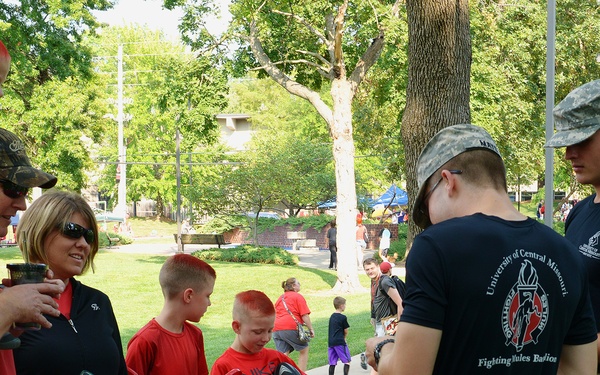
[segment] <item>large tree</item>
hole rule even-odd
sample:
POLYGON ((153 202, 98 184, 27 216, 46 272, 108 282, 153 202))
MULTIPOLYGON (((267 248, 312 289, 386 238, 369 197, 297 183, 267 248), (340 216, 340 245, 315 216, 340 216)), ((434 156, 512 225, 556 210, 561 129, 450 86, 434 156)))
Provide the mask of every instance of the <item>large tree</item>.
MULTIPOLYGON (((402 136, 404 144, 407 176, 407 185, 409 196, 416 197, 418 190, 416 172, 417 161, 421 151, 430 138, 441 129, 451 125, 470 122, 470 110, 469 106, 470 84, 471 50, 468 0, 406 0, 409 34, 408 67, 408 80, 405 110, 402 119, 402 136)), ((409 223, 409 237, 407 242, 412 243, 415 234, 418 230, 412 219, 409 223)), ((412 210, 414 200, 410 199, 408 208, 412 210)))
MULTIPOLYGON (((304 0, 285 3, 274 1, 239 0, 233 1, 230 8, 233 18, 230 30, 237 37, 240 44, 236 61, 248 67, 258 68, 291 93, 307 100, 313 105, 324 120, 332 138, 337 191, 337 216, 340 259, 338 270, 338 282, 334 289, 340 291, 350 291, 362 288, 358 280, 357 267, 351 262, 355 248, 354 234, 356 210, 356 199, 354 161, 355 150, 353 140, 352 101, 367 72, 377 60, 385 44, 387 31, 397 20, 400 1, 386 2, 304 0), (330 104, 319 94, 318 89, 324 81, 330 84, 330 104)), ((200 11, 206 6, 207 1, 187 1, 188 14, 200 11), (189 3, 195 3, 198 7, 190 7, 189 3)))

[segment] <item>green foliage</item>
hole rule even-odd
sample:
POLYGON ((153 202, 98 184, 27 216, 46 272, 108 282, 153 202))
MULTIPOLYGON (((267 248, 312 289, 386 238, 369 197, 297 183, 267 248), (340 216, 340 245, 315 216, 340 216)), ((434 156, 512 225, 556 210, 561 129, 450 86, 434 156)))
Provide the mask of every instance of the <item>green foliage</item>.
POLYGON ((281 220, 278 220, 283 224, 287 224, 293 226, 302 225, 302 229, 305 230, 309 228, 315 229, 319 231, 331 222, 336 217, 329 215, 322 214, 318 215, 314 215, 302 217, 292 217, 281 220))
POLYGON ((236 227, 242 227, 246 225, 248 221, 247 217, 241 215, 225 216, 221 215, 211 219, 206 223, 201 226, 198 231, 200 233, 223 233, 228 231, 236 227))
POLYGON ((281 248, 275 247, 266 247, 247 245, 243 245, 234 248, 222 249, 215 248, 206 250, 196 251, 191 254, 198 258, 207 261, 217 261, 243 263, 270 264, 281 265, 288 265, 292 266, 298 264, 298 257, 281 248))
POLYGON ((125 245, 133 243, 133 239, 127 236, 122 235, 118 233, 111 233, 107 234, 107 232, 100 231, 99 234, 99 247, 102 248, 106 248, 110 245, 108 237, 109 238, 119 238, 119 245, 125 245))
MULTIPOLYGON (((314 215, 302 217, 292 217, 279 219, 259 217, 257 223, 257 233, 262 233, 268 230, 273 231, 275 227, 288 225, 294 227, 301 225, 303 230, 313 228, 319 231, 331 222, 336 217, 322 214, 323 215, 314 215)), ((200 233, 221 233, 226 232, 236 227, 249 227, 255 222, 253 217, 241 215, 224 216, 220 216, 212 219, 201 227, 199 230, 200 233)))
POLYGON ((95 145, 101 145, 108 121, 101 118, 106 112, 103 91, 92 70, 92 50, 84 41, 89 34, 95 32, 97 24, 90 11, 106 9, 113 5, 108 1, 100 0, 88 2, 77 1, 61 2, 0 2, 0 36, 12 56, 11 72, 4 87, 6 97, 1 101, 0 122, 3 127, 15 132, 25 143, 33 164, 58 177, 58 186, 80 191, 88 186, 90 171, 95 169, 91 153, 95 152, 95 145))
POLYGON ((390 243, 390 247, 389 252, 390 255, 395 256, 397 261, 401 261, 405 259, 406 253, 406 238, 402 238, 404 239, 395 240, 390 243))
POLYGON ((0 34, 4 43, 12 55, 12 74, 5 86, 15 93, 29 111, 30 100, 37 88, 51 81, 77 77, 86 82, 92 75, 92 50, 82 42, 85 36, 94 32, 98 24, 91 12, 95 10, 106 10, 113 6, 109 0, 99 0, 89 1, 75 0, 66 2, 46 1, 35 2, 19 1, 0 2, 0 34))
MULTIPOLYGON (((202 163, 206 161, 204 146, 218 139, 218 124, 215 116, 226 106, 227 80, 226 74, 211 57, 201 56, 196 57, 186 51, 182 45, 168 40, 158 32, 149 30, 145 27, 110 27, 99 37, 97 53, 105 58, 98 61, 97 68, 108 82, 116 83, 117 55, 119 45, 123 46, 124 80, 124 96, 133 99, 131 103, 125 105, 124 111, 132 116, 124 128, 124 136, 127 141, 127 161, 137 163, 127 167, 127 201, 136 201, 146 197, 157 200, 157 211, 162 212, 163 205, 176 202, 176 128, 180 129, 181 179, 183 184, 196 179, 190 163, 202 163)), ((117 126, 113 126, 106 135, 111 145, 102 151, 102 159, 109 164, 104 170, 99 189, 108 201, 117 195, 115 176, 118 157, 117 126)), ((110 94, 117 98, 116 86, 110 85, 110 94)), ((191 188, 188 183, 182 190, 191 188)))
POLYGON ((226 160, 234 165, 230 167, 223 165, 202 165, 194 169, 196 183, 186 190, 186 195, 200 212, 212 215, 224 214, 235 215, 241 213, 274 210, 282 204, 294 215, 301 209, 313 206, 316 202, 324 200, 334 194, 335 184, 330 140, 320 117, 309 103, 291 95, 270 80, 247 79, 233 82, 231 88, 229 112, 249 114, 253 130, 259 130, 246 146, 245 152, 235 154, 214 148, 215 159, 226 160))
MULTIPOLYGON (((471 2, 471 29, 473 45, 473 59, 471 81, 471 102, 473 123, 486 127, 497 142, 506 163, 509 186, 533 183, 542 179, 545 168, 544 164, 546 72, 546 3, 523 0, 517 0, 508 5, 496 2, 471 2)), ((556 35, 556 101, 560 100, 576 86, 597 78, 600 73, 600 68, 595 57, 600 49, 600 40, 596 37, 600 32, 598 21, 600 10, 594 2, 565 1, 557 4, 556 35)), ((559 156, 556 160, 555 168, 558 185, 565 191, 571 190, 570 166, 562 162, 559 156)))

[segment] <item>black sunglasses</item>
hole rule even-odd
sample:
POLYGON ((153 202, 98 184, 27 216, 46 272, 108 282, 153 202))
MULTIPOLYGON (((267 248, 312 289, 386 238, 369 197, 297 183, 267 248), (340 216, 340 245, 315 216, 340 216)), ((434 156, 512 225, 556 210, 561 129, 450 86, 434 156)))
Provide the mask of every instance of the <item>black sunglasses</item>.
POLYGON ((93 229, 87 229, 82 226, 71 222, 67 222, 62 229, 62 233, 66 236, 71 238, 78 239, 83 236, 88 244, 92 244, 95 240, 95 235, 93 229))
POLYGON ((10 198, 15 199, 20 198, 26 196, 29 190, 29 188, 20 186, 13 183, 7 180, 0 180, 4 194, 10 198))
MULTIPOLYGON (((422 201, 422 207, 420 208, 420 212, 424 214, 428 214, 428 210, 426 213, 427 207, 427 201, 434 191, 442 181, 443 177, 441 176, 439 179, 433 186, 423 197, 421 201, 422 201)), ((461 170, 449 170, 448 172, 452 174, 461 174, 464 172, 461 170)))

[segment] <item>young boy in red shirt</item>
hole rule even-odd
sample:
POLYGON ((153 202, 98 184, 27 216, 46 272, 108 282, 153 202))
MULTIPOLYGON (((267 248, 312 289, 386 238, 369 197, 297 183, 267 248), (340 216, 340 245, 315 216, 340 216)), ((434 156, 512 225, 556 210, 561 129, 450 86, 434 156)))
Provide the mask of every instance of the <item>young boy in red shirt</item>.
POLYGON ((163 308, 158 316, 153 319, 136 333, 129 342, 126 358, 127 367, 140 375, 208 375, 208 369, 204 349, 203 335, 200 329, 187 321, 198 322, 211 304, 210 299, 214 287, 216 276, 215 270, 205 262, 193 256, 186 254, 177 254, 168 258, 162 266, 159 276, 159 280, 165 300, 163 308))
POLYGON ((291 358, 276 350, 264 347, 271 339, 275 318, 275 309, 273 303, 262 291, 249 290, 237 294, 234 301, 232 327, 236 335, 234 342, 215 362, 211 370, 211 375, 224 375, 228 374, 243 375, 261 374, 265 375, 278 374, 282 363, 286 368, 285 373, 291 374, 291 365, 299 374, 303 374, 291 358))

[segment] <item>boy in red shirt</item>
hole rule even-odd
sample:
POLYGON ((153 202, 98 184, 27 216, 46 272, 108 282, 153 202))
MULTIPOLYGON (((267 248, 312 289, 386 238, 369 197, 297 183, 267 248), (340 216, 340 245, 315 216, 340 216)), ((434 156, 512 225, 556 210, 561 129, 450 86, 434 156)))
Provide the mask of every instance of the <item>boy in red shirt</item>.
POLYGON ((163 308, 159 315, 138 331, 131 339, 129 343, 126 357, 126 362, 129 369, 134 371, 139 375, 208 375, 208 369, 204 349, 203 335, 200 329, 187 321, 198 322, 211 304, 210 299, 214 287, 216 276, 215 270, 205 262, 193 256, 186 254, 177 254, 167 259, 161 269, 159 276, 159 280, 165 300, 163 308))
MULTIPOLYGON (((211 370, 211 375, 225 375, 229 373, 239 375, 246 375, 261 374, 266 375, 277 374, 281 364, 291 364, 297 370, 299 374, 303 374, 293 360, 284 354, 264 346, 271 340, 275 317, 275 309, 273 303, 262 291, 249 290, 237 294, 234 301, 232 327, 236 335, 234 342, 215 362, 211 370)), ((291 366, 286 366, 289 373, 291 366)))

